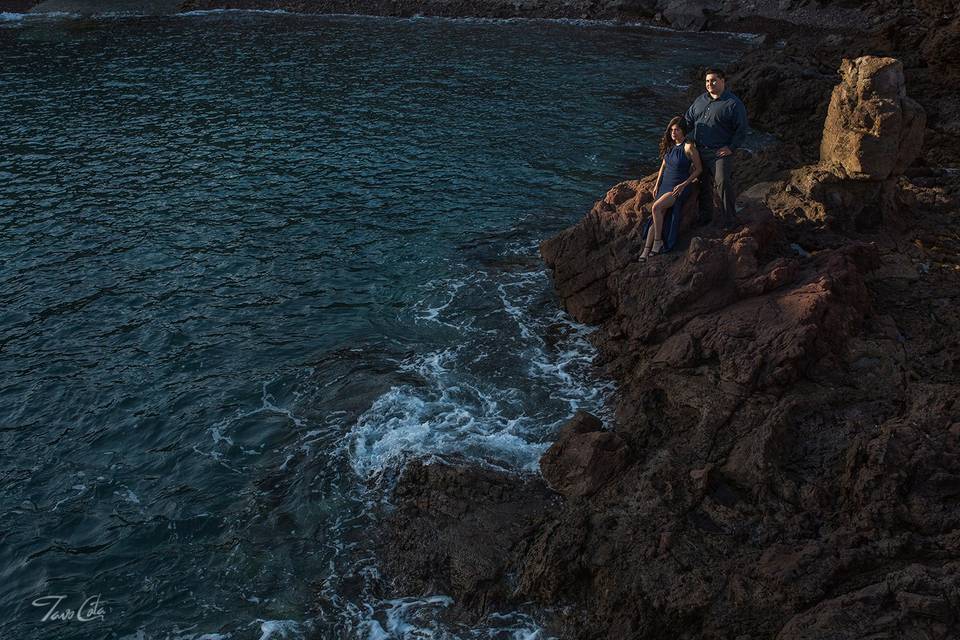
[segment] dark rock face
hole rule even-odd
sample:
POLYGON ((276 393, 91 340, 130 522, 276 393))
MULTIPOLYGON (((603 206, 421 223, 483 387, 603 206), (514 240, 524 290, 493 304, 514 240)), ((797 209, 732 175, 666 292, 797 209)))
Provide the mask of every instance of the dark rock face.
POLYGON ((598 419, 584 412, 579 412, 561 430, 555 443, 545 452, 540 461, 542 475, 552 489, 566 496, 585 496, 593 493, 618 475, 627 464, 628 450, 623 438, 614 433, 601 431, 602 425, 598 419))
POLYGON ((0 0, 0 12, 4 12, 23 13, 28 11, 41 0, 0 0))
POLYGON ((30 9, 35 13, 71 13, 85 15, 107 12, 125 13, 141 15, 167 15, 178 12, 183 4, 183 0, 42 0, 30 9))
POLYGON ((469 466, 455 460, 430 464, 414 461, 407 465, 395 489, 393 497, 399 508, 387 517, 386 537, 381 542, 380 558, 387 573, 395 577, 394 584, 401 593, 441 593, 454 596, 458 610, 478 617, 500 605, 510 597, 512 589, 507 569, 525 552, 529 537, 557 506, 552 494, 538 477, 519 477, 469 466))
POLYGON ((716 0, 662 0, 657 4, 664 19, 672 28, 689 31, 699 31, 705 28, 709 20, 709 16, 720 8, 721 3, 716 0))

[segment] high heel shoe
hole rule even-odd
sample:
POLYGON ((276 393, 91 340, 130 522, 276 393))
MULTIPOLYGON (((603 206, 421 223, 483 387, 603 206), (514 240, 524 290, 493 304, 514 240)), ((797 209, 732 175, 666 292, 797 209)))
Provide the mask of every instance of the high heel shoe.
POLYGON ((648 233, 644 248, 642 252, 638 258, 638 262, 642 263, 646 261, 651 254, 653 246, 655 245, 655 241, 653 239, 653 235, 652 231, 648 232, 648 233))
POLYGON ((663 242, 660 240, 655 240, 652 247, 648 253, 647 257, 655 256, 664 253, 663 248, 663 242))

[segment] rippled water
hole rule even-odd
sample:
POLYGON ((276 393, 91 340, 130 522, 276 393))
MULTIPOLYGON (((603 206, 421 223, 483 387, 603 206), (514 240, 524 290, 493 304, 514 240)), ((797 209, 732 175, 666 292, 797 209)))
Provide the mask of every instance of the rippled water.
POLYGON ((0 601, 3 638, 540 638, 537 611, 503 612, 471 628, 440 623, 448 596, 391 598, 377 571, 367 535, 392 480, 407 457, 460 453, 482 464, 531 473, 559 425, 580 407, 606 415, 611 384, 592 368, 586 329, 562 314, 536 252, 538 242, 577 220, 609 185, 652 161, 658 133, 693 66, 730 59, 744 46, 736 40, 594 24, 347 18, 211 12, 167 18, 92 19, 3 16, 0 27, 0 601), (61 611, 99 593, 104 617, 87 622, 46 620, 34 599, 62 594, 61 611))

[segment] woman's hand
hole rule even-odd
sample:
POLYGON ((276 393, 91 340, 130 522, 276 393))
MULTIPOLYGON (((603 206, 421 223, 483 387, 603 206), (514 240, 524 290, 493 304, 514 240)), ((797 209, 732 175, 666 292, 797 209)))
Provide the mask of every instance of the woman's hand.
POLYGON ((681 194, 687 185, 689 181, 684 181, 679 184, 673 189, 671 193, 674 198, 679 198, 681 194))

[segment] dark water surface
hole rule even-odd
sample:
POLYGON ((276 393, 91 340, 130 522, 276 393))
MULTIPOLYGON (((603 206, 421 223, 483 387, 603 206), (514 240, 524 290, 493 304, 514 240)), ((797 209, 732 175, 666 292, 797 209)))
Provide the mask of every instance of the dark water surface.
POLYGON ((596 24, 375 19, 248 13, 210 13, 166 18, 42 19, 5 15, 0 23, 0 603, 2 638, 538 638, 538 611, 504 612, 470 628, 439 622, 449 597, 387 599, 368 537, 391 481, 407 457, 459 453, 484 464, 531 473, 559 425, 579 407, 609 416, 610 383, 591 367, 587 330, 562 314, 537 255, 537 243, 580 218, 607 188, 653 160, 658 134, 694 65, 727 61, 746 46, 741 41, 596 24), (37 597, 62 595, 61 612, 99 594, 103 615, 91 621, 41 619, 50 607, 31 606, 37 597))

